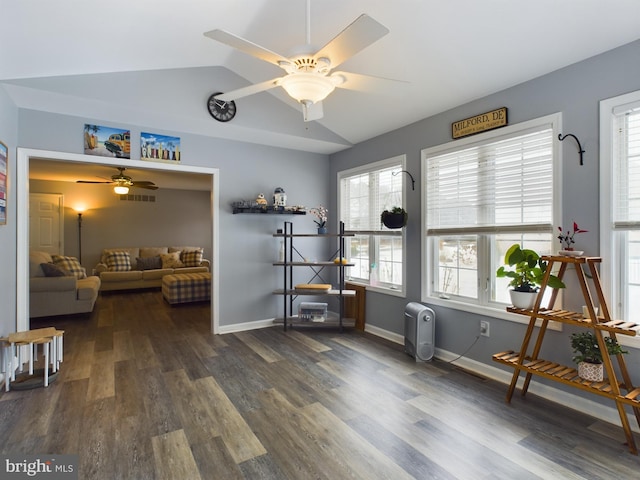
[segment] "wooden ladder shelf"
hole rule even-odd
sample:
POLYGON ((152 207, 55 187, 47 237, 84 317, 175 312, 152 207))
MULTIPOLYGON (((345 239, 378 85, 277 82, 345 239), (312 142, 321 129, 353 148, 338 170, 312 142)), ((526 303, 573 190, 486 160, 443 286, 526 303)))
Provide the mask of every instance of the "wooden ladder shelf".
POLYGON ((531 317, 519 352, 509 350, 494 354, 492 360, 515 369, 505 400, 510 403, 521 372, 525 374, 521 395, 526 395, 532 376, 535 375, 566 384, 614 400, 618 411, 629 449, 634 455, 638 453, 629 421, 625 409, 626 404, 631 406, 640 427, 640 389, 633 386, 622 354, 615 356, 621 381, 617 377, 612 359, 608 353, 603 335, 603 331, 615 340, 617 335, 637 336, 640 331, 640 325, 634 323, 611 319, 600 281, 597 265, 602 261, 600 257, 542 256, 549 263, 538 295, 532 311, 508 306, 507 311, 531 317), (602 353, 606 378, 601 382, 592 382, 579 378, 577 369, 539 358, 541 348, 549 321, 553 321, 592 329, 602 353), (559 289, 552 289, 547 309, 541 306, 544 294, 553 268, 556 263, 560 265, 557 275, 562 280, 568 267, 573 264, 590 318, 585 318, 579 313, 553 308, 559 289), (585 268, 586 266, 593 281, 596 297, 600 310, 600 316, 596 315, 594 300, 586 280, 585 268), (540 320, 538 334, 530 354, 528 353, 536 324, 540 320))

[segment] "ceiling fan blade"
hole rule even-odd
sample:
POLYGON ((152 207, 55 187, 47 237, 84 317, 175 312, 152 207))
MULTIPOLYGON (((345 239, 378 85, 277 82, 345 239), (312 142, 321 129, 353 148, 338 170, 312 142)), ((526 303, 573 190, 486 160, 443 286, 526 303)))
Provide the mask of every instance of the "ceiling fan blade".
POLYGON ((389 31, 386 27, 364 13, 317 52, 314 56, 315 58, 328 57, 331 61, 331 67, 334 68, 387 34, 389 31))
POLYGON ((322 102, 317 102, 312 104, 302 103, 304 121, 307 122, 323 118, 323 106, 322 102))
POLYGON ((95 184, 111 184, 114 182, 110 181, 93 181, 77 180, 76 183, 80 183, 95 184))
POLYGON ((279 54, 271 51, 252 42, 220 29, 205 32, 204 35, 209 38, 217 41, 260 59, 278 66, 282 66, 281 61, 287 64, 290 64, 290 60, 279 54))
POLYGON ((255 84, 215 96, 215 98, 224 101, 230 101, 265 91, 270 89, 279 86, 280 77, 256 84, 255 84))
POLYGON ((372 92, 379 92, 385 90, 392 90, 394 85, 394 84, 407 83, 406 81, 381 77, 359 74, 348 72, 339 71, 333 73, 330 77, 337 80, 334 81, 336 88, 372 92))
POLYGON ((150 181, 147 185, 147 183, 139 182, 133 182, 132 187, 137 188, 142 188, 152 190, 157 190, 159 187, 154 184, 153 185, 150 181))

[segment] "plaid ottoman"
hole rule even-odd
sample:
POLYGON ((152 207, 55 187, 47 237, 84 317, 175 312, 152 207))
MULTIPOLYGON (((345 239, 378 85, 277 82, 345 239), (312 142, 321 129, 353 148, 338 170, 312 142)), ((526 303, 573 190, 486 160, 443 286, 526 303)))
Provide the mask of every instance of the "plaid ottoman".
POLYGON ((200 301, 210 300, 211 276, 210 272, 202 272, 198 273, 188 273, 165 275, 162 280, 162 293, 165 300, 170 304, 175 304, 200 301))

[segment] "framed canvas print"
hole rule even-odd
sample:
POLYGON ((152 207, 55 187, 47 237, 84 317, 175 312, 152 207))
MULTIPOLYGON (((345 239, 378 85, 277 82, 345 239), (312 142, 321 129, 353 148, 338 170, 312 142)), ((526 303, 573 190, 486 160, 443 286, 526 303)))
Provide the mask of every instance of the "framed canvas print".
POLYGON ((84 153, 90 155, 123 158, 130 159, 130 131, 122 129, 88 124, 84 124, 84 153))
POLYGON ((180 162, 180 138, 171 136, 150 133, 142 132, 140 142, 142 160, 154 160, 174 162, 180 162))
POLYGON ((4 143, 0 142, 0 225, 6 225, 7 207, 7 176, 8 154, 8 148, 4 143))

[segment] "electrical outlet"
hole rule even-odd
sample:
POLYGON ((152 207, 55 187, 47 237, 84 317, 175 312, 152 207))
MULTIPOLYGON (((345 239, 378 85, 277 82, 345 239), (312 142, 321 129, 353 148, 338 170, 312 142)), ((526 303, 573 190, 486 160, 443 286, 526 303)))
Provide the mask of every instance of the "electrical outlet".
POLYGON ((487 321, 481 321, 480 324, 480 332, 481 336, 484 336, 489 337, 490 335, 490 323, 487 321))

